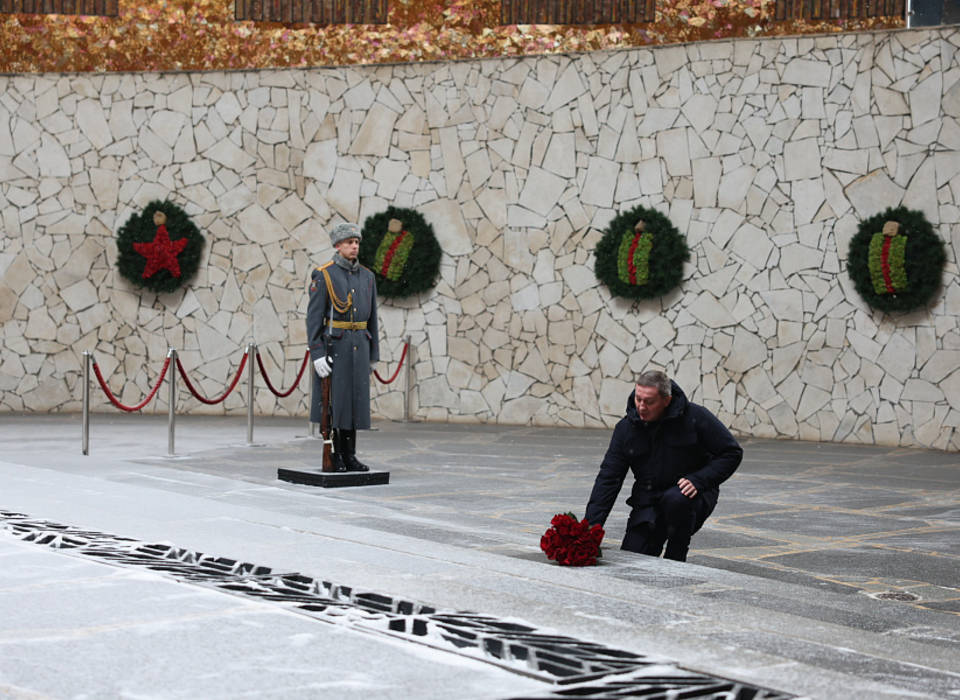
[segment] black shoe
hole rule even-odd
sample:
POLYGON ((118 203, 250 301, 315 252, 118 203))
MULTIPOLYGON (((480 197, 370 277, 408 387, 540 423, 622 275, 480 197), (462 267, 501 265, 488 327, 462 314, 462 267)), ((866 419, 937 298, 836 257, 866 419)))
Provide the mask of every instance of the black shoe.
POLYGON ((369 467, 361 462, 356 457, 356 430, 344 430, 339 432, 345 449, 343 459, 347 466, 347 471, 365 472, 369 471, 369 467))
POLYGON ((336 430, 332 430, 332 450, 330 456, 334 472, 345 472, 350 471, 348 464, 345 459, 346 451, 344 431, 336 430))
POLYGON ((333 466, 333 472, 348 472, 350 469, 344 457, 341 453, 333 452, 331 455, 331 459, 333 466))
POLYGON ((364 472, 369 471, 369 467, 361 462, 353 455, 344 455, 344 461, 347 465, 347 471, 364 472))

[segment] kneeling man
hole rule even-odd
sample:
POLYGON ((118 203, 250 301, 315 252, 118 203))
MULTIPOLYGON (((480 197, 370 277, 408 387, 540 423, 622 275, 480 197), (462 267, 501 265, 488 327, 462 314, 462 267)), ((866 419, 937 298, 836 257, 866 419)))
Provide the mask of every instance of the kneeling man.
POLYGON ((632 507, 621 549, 659 557, 666 542, 665 558, 685 562, 692 535, 698 531, 717 504, 720 484, 733 474, 742 460, 743 451, 728 429, 708 409, 688 401, 681 388, 661 371, 648 371, 641 374, 627 403, 626 415, 616 426, 587 505, 585 517, 591 524, 604 524, 619 493, 628 470, 632 470, 635 481, 627 503, 632 507))

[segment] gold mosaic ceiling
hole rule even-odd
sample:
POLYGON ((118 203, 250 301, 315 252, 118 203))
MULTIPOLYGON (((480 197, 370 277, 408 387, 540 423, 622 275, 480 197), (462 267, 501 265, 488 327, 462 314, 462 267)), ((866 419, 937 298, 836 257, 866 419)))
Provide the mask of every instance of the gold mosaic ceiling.
POLYGON ((500 0, 389 0, 388 25, 315 26, 235 21, 232 0, 153 0, 138 4, 120 0, 118 17, 58 15, 0 14, 0 73, 207 70, 408 62, 573 52, 736 37, 865 30, 904 26, 901 19, 848 20, 841 22, 773 21, 774 0, 658 0, 656 22, 640 25, 518 25, 500 26, 500 0))

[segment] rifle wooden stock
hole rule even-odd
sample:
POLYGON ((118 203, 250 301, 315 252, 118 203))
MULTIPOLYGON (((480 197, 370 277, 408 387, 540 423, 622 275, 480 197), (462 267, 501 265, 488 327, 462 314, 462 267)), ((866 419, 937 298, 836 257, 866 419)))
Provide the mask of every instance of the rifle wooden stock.
POLYGON ((330 398, 330 392, 331 378, 328 376, 320 379, 321 387, 321 405, 322 409, 321 418, 321 432, 323 439, 322 472, 331 472, 335 471, 332 457, 332 448, 333 434, 331 426, 332 420, 332 410, 330 398))

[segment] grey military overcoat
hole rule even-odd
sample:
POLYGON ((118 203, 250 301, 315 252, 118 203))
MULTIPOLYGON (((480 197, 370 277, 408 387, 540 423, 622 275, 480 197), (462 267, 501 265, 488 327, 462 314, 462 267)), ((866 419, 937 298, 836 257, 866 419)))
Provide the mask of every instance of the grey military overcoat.
MULTIPOLYGON (((306 323, 311 362, 326 355, 333 359, 331 379, 332 421, 331 427, 335 429, 370 429, 370 376, 373 363, 379 361, 379 347, 376 284, 373 272, 356 262, 352 263, 336 252, 332 261, 313 270, 309 290, 309 299, 306 323), (324 273, 328 273, 335 297, 332 304, 324 273), (346 323, 367 324, 362 330, 339 327, 346 323)), ((310 418, 312 422, 321 422, 320 379, 313 370, 313 398, 310 418)))

